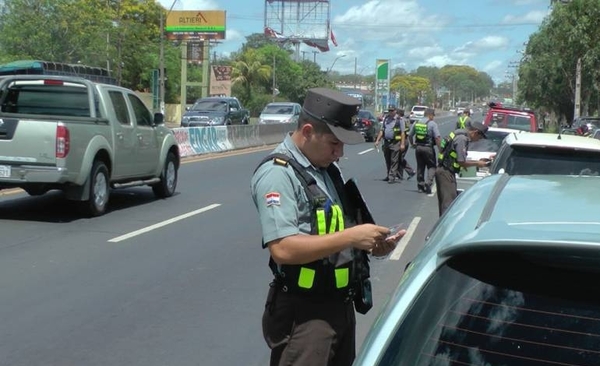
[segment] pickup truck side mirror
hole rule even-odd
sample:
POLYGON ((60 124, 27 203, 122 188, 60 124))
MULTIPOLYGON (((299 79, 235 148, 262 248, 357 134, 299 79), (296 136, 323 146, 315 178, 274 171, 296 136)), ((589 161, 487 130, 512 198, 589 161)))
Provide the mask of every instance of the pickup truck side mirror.
POLYGON ((233 112, 239 111, 238 110, 238 108, 232 107, 230 107, 230 111, 233 112))
POLYGON ((154 116, 154 121, 153 121, 155 125, 165 124, 164 123, 164 114, 162 113, 155 113, 154 116))
POLYGON ((189 111, 190 109, 189 105, 188 107, 187 105, 185 108, 186 111, 189 111))

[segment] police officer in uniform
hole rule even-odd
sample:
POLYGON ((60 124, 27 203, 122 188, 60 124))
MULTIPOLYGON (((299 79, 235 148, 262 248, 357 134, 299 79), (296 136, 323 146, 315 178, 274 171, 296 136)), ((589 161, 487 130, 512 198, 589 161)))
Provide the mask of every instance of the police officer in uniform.
POLYGON ((457 189, 456 176, 460 171, 461 168, 467 168, 472 166, 481 167, 489 166, 490 161, 486 159, 482 159, 477 161, 470 161, 466 160, 469 142, 487 138, 486 134, 488 127, 479 122, 473 122, 465 129, 458 129, 448 135, 441 143, 440 152, 438 158, 438 167, 435 174, 435 178, 437 189, 438 204, 440 217, 445 212, 452 202, 457 196, 457 189))
POLYGON ((456 129, 466 129, 471 122, 470 114, 470 110, 469 108, 465 108, 463 112, 458 118, 456 126, 456 129))
POLYGON ((409 118, 405 118, 405 113, 403 109, 397 109, 396 111, 398 118, 402 119, 403 131, 403 141, 407 141, 401 145, 406 147, 400 151, 400 160, 398 170, 398 176, 400 180, 403 180, 403 174, 405 171, 408 176, 407 179, 412 178, 416 173, 410 165, 406 159, 406 155, 408 151, 408 135, 410 131, 411 126, 409 118))
POLYGON ((409 142, 411 146, 416 149, 415 153, 417 164, 417 187, 419 192, 432 193, 431 187, 433 183, 436 167, 436 162, 435 145, 439 147, 441 139, 437 123, 434 120, 435 112, 433 108, 428 108, 425 113, 427 120, 425 121, 420 120, 415 122, 411 127, 409 134, 409 142), (427 169, 427 180, 425 180, 425 169, 427 169))
MULTIPOLYGON (((307 92, 297 127, 257 168, 251 180, 252 197, 259 214, 263 235, 263 248, 268 248, 270 255, 270 267, 274 275, 267 297, 263 318, 263 334, 267 344, 272 349, 270 365, 350 366, 355 358, 355 316, 352 298, 358 254, 368 252, 376 256, 385 255, 392 251, 397 241, 406 231, 401 232, 393 238, 389 238, 390 229, 373 224, 360 224, 360 214, 353 217, 347 189, 336 162, 343 154, 344 144, 357 144, 364 141, 363 137, 352 128, 352 119, 360 102, 344 93, 324 88, 314 88, 307 92)), ((354 296, 354 306, 359 310, 354 296)))
POLYGON ((406 149, 404 128, 405 130, 404 119, 396 114, 396 108, 390 106, 388 109, 388 113, 382 122, 381 128, 375 141, 375 147, 378 148, 380 142, 383 138, 384 142, 382 148, 383 155, 385 160, 387 176, 383 179, 388 181, 388 183, 394 183, 397 177, 400 177, 399 169, 401 157, 401 153, 406 149))

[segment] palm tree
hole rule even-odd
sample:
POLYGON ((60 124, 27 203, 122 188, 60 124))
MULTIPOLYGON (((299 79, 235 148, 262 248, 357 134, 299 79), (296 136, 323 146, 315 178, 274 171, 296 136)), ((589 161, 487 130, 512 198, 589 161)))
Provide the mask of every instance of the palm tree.
POLYGON ((245 92, 243 103, 247 105, 251 98, 252 87, 268 81, 270 80, 272 72, 271 66, 262 63, 255 50, 250 49, 242 53, 239 58, 233 62, 232 69, 232 84, 241 84, 245 92))

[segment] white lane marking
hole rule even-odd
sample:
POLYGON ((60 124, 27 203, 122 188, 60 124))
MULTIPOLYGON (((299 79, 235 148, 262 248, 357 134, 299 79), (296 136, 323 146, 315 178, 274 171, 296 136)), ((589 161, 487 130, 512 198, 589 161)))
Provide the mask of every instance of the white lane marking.
POLYGON ((176 222, 213 209, 217 207, 221 206, 221 204, 211 204, 211 205, 204 207, 200 209, 183 214, 153 225, 148 226, 144 228, 110 239, 109 242, 117 243, 148 232, 162 227, 176 222))
POLYGON ((369 152, 374 150, 374 148, 369 148, 369 149, 359 152, 358 155, 362 155, 369 152))
POLYGON ((409 226, 406 234, 400 241, 390 255, 389 260, 398 260, 401 256, 407 245, 411 239, 418 225, 421 220, 421 217, 414 217, 409 226))
POLYGON ((430 195, 429 193, 428 196, 429 197, 434 197, 432 196, 436 195, 436 185, 433 185, 431 191, 430 195))

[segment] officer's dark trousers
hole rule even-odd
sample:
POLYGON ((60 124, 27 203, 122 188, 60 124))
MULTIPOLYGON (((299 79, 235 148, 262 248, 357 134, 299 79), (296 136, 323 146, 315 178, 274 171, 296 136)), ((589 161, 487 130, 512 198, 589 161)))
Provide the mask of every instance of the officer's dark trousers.
POLYGON ((455 173, 443 167, 438 167, 435 174, 435 179, 437 190, 438 205, 439 211, 440 218, 448 208, 453 201, 457 196, 457 186, 455 173))
POLYGON ((382 150, 386 164, 387 172, 387 176, 389 180, 395 180, 398 175, 399 166, 401 154, 400 149, 400 142, 385 140, 383 145, 382 150))
POLYGON ((434 181, 435 172, 436 168, 436 160, 435 151, 433 146, 425 145, 417 145, 416 147, 417 175, 417 184, 420 189, 425 189, 425 185, 431 187, 434 181), (427 179, 425 179, 425 169, 427 169, 427 179))
POLYGON ((355 357, 355 329, 356 323, 353 302, 345 302, 341 299, 311 299, 303 296, 286 293, 274 287, 270 287, 262 320, 264 338, 271 349, 270 366, 351 366, 355 357))
POLYGON ((410 174, 415 174, 414 170, 409 164, 405 157, 408 151, 408 146, 406 146, 406 147, 400 154, 400 160, 398 169, 399 173, 399 176, 402 180, 403 176, 403 172, 405 171, 410 177, 410 174))

